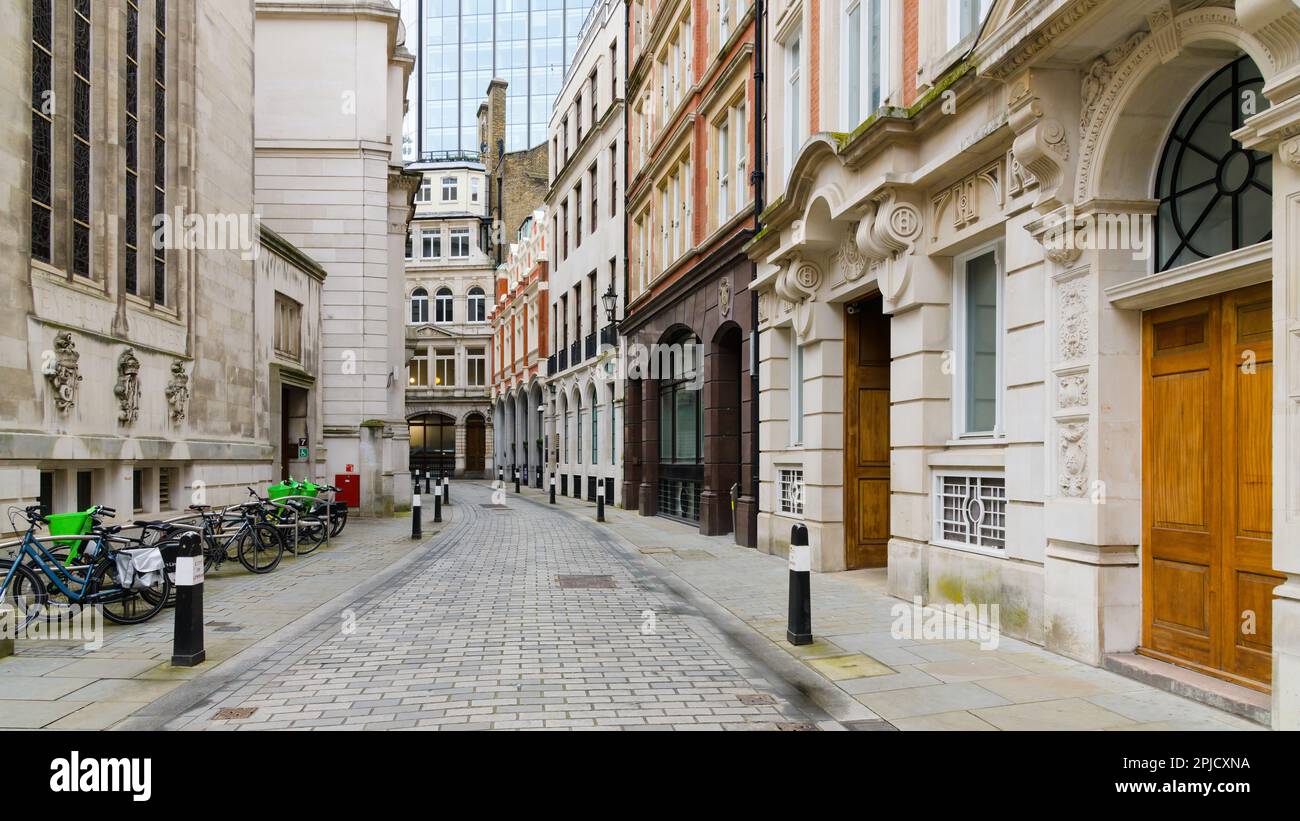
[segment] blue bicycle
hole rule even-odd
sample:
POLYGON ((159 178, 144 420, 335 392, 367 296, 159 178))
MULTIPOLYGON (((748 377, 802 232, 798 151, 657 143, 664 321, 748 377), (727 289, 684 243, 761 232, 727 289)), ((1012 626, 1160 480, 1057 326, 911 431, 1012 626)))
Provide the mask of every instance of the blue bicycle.
MULTIPOLYGON (((100 607, 105 617, 118 624, 142 623, 163 610, 172 582, 165 571, 124 581, 122 564, 130 566, 130 557, 121 555, 127 547, 153 549, 139 540, 119 536, 120 527, 95 524, 88 536, 82 537, 83 546, 79 556, 68 564, 51 549, 55 537, 37 537, 34 532, 46 522, 39 506, 29 506, 20 513, 11 509, 11 526, 14 514, 24 518, 28 526, 15 555, 9 559, 0 559, 0 572, 4 579, 0 587, 0 605, 11 604, 15 611, 15 630, 20 631, 37 618, 58 620, 72 616, 87 607, 100 607)), ((112 515, 111 509, 101 508, 102 515, 112 515)))

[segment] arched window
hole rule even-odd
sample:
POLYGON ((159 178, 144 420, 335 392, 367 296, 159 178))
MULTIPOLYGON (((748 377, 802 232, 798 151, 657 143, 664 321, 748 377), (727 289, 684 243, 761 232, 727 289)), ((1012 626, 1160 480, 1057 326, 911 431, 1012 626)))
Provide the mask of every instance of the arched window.
POLYGON ((703 350, 698 337, 689 332, 682 332, 668 345, 664 346, 659 359, 659 456, 659 514, 692 522, 699 522, 699 503, 703 480, 703 427, 701 393, 703 350))
POLYGON ((485 321, 485 298, 484 291, 477 286, 473 286, 468 293, 468 321, 481 323, 485 321))
POLYGON ((1231 132, 1241 127, 1246 117, 1269 106, 1262 93, 1263 81, 1260 71, 1249 57, 1242 56, 1215 73, 1197 90, 1179 116, 1164 148, 1157 175, 1156 196, 1159 200, 1155 250, 1155 270, 1162 271, 1271 239, 1271 154, 1244 148, 1231 137, 1231 132))
POLYGON ((451 291, 448 287, 444 287, 437 290, 435 297, 435 322, 440 323, 449 323, 454 321, 453 316, 453 296, 451 291))
POLYGON ((427 291, 423 288, 417 288, 412 292, 411 301, 411 324, 423 324, 428 322, 429 316, 429 303, 427 291))

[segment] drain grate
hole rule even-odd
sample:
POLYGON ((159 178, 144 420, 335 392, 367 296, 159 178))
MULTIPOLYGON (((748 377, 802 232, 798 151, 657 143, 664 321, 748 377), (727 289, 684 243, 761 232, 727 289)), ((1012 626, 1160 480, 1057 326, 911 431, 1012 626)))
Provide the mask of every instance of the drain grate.
POLYGON ((771 695, 763 694, 738 694, 737 697, 742 704, 749 706, 772 705, 777 702, 771 695))
POLYGON ((845 721, 840 723, 848 730, 853 731, 897 731, 898 728, 886 721, 878 719, 871 720, 845 721))
POLYGON ((616 583, 611 575, 557 575, 556 579, 560 588, 569 589, 613 589, 617 587, 616 583))
POLYGON ((213 717, 213 720, 221 720, 244 719, 251 717, 256 711, 256 707, 237 707, 233 708, 220 708, 213 717))
POLYGON ((775 728, 779 731, 815 731, 815 725, 810 722, 777 722, 775 728))

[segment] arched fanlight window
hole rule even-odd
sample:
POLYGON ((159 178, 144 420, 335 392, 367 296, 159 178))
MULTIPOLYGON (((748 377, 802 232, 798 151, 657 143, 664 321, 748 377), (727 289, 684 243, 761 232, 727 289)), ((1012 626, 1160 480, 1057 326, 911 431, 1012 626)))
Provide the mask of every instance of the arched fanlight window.
POLYGON ((435 297, 435 322, 442 323, 448 323, 453 322, 453 296, 451 291, 448 287, 444 287, 437 290, 435 297))
POLYGON ((412 292, 411 301, 411 324, 422 324, 428 322, 429 314, 429 303, 427 291, 423 288, 417 288, 412 292))
POLYGON ((1155 252, 1155 270, 1162 271, 1271 239, 1271 154, 1244 148, 1230 136, 1249 116, 1269 106, 1262 93, 1263 78, 1252 59, 1243 55, 1215 73, 1197 90, 1179 116, 1164 148, 1157 176, 1156 196, 1159 200, 1155 252))
POLYGON ((468 293, 468 322, 485 322, 485 298, 484 291, 477 286, 473 286, 468 293))

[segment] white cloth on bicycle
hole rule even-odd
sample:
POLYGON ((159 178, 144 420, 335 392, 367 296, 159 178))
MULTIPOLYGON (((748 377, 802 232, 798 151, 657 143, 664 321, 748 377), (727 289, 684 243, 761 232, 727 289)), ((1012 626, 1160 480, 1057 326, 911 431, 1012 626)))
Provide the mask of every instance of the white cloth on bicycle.
POLYGON ((125 588, 142 589, 150 587, 157 583, 164 569, 164 560, 159 547, 120 550, 115 557, 120 582, 125 588))

